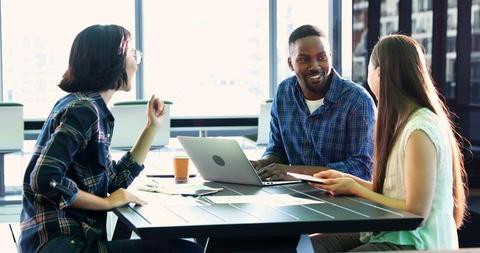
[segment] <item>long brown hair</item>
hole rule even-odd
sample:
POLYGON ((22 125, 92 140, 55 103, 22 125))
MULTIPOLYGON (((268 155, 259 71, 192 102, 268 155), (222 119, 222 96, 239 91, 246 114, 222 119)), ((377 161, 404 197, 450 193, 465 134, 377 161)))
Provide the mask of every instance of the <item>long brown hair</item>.
POLYGON ((454 126, 449 117, 449 111, 441 99, 434 85, 421 47, 413 38, 403 35, 390 35, 381 39, 374 48, 371 57, 371 63, 375 68, 380 66, 380 77, 378 107, 378 114, 375 132, 376 133, 374 163, 373 188, 375 192, 382 193, 385 179, 388 158, 398 137, 405 125, 410 115, 418 108, 426 107, 437 115, 442 121, 447 132, 452 151, 454 213, 454 218, 458 229, 462 225, 466 210, 466 177, 460 145, 456 137, 461 138, 455 130, 454 126))

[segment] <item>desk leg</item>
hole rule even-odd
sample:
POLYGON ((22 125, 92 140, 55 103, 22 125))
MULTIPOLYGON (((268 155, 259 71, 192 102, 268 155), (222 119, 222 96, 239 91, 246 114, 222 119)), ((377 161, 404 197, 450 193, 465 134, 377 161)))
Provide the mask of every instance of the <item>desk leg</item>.
POLYGON ((132 235, 132 230, 123 222, 119 219, 117 219, 117 220, 112 238, 112 240, 119 240, 126 239, 130 239, 132 235))
POLYGON ((208 238, 205 248, 205 253, 236 252, 240 252, 244 253, 251 252, 292 253, 314 252, 309 236, 305 234, 298 236, 265 237, 251 237, 229 238, 208 238))

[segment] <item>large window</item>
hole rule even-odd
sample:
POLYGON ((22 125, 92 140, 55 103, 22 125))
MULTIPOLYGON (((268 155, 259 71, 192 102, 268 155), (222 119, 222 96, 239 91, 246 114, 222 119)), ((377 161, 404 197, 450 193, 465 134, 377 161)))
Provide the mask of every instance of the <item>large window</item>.
MULTIPOLYGON (((45 118, 56 100, 66 94, 57 87, 68 66, 70 48, 75 36, 83 29, 94 24, 116 24, 124 26, 132 33, 134 43, 140 41, 143 45, 135 45, 144 51, 138 85, 134 82, 131 92, 119 92, 113 97, 111 104, 118 101, 149 97, 153 94, 172 102, 171 115, 175 117, 210 117, 253 116, 258 115, 261 104, 270 97, 276 83, 269 78, 276 75, 278 82, 294 73, 287 69, 288 46, 288 35, 301 24, 314 24, 329 33, 330 0, 278 0, 274 1, 241 0, 165 1, 147 0, 57 1, 1 0, 1 18, 2 82, 0 86, 2 92, 1 101, 24 103, 24 117, 27 121, 45 118), (278 66, 269 66, 272 61, 279 62, 278 66)), ((21 184, 23 172, 30 153, 10 155, 5 160, 5 167, 22 167, 16 170, 5 170, 3 174, 8 193, 15 193, 21 184)), ((351 23, 345 26, 349 31, 351 23)))
MULTIPOLYGON (((112 23, 122 25, 134 33, 134 8, 133 1, 118 1, 114 0, 102 1, 89 0, 79 1, 38 1, 17 0, 13 1, 2 1, 1 5, 2 44, 3 100, 24 103, 24 118, 45 118, 56 100, 61 96, 66 95, 57 86, 68 66, 68 58, 71 44, 76 34, 86 27, 93 24, 107 24, 112 23)), ((119 94, 113 99, 131 99, 135 98, 134 92, 119 94)))
POLYGON ((144 77, 145 97, 156 94, 162 98, 173 102, 171 110, 173 116, 215 116, 238 115, 254 115, 258 114, 261 103, 269 97, 269 50, 268 1, 253 1, 235 0, 173 1, 166 3, 162 1, 144 0, 144 77))
MULTIPOLYGON (((280 82, 286 78, 295 74, 289 69, 287 62, 289 55, 288 38, 292 31, 298 27, 305 24, 311 24, 316 26, 323 30, 329 38, 329 0, 304 0, 300 1, 294 0, 277 0, 277 52, 278 58, 277 62, 278 68, 278 82, 280 82)), ((332 52, 332 57, 333 55, 335 52, 332 52)))
POLYGON ((148 98, 152 93, 174 103, 171 109, 172 116, 203 117, 254 115, 258 114, 260 104, 270 97, 272 82, 269 77, 271 73, 276 73, 278 82, 293 74, 287 67, 288 47, 288 35, 298 26, 304 24, 314 24, 329 33, 329 0, 276 0, 274 9, 269 9, 269 1, 253 1, 235 0, 173 1, 169 2, 150 0, 142 0, 142 12, 136 12, 136 1, 120 1, 114 0, 96 1, 92 0, 78 1, 35 1, 19 0, 15 1, 2 1, 1 12, 3 65, 2 70, 3 75, 2 100, 24 103, 24 115, 26 119, 45 118, 55 101, 65 94, 57 86, 68 66, 68 59, 71 43, 79 31, 92 24, 118 24, 124 26, 135 36, 135 15, 140 14, 142 36, 144 56, 143 63, 142 94, 136 94, 135 82, 131 92, 118 92, 111 102, 123 100, 133 100, 137 97, 148 98), (276 27, 277 43, 277 69, 270 69, 270 40, 271 27, 276 27), (276 25, 271 26, 269 17, 271 10, 276 10, 276 25))

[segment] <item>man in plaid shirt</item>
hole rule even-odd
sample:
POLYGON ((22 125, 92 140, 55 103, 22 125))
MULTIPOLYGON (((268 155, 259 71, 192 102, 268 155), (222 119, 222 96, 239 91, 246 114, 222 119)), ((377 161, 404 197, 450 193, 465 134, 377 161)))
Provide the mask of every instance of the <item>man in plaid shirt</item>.
POLYGON ((332 67, 329 43, 324 33, 316 27, 309 25, 304 25, 293 31, 289 38, 290 54, 288 61, 290 69, 295 72, 295 76, 288 78, 278 85, 278 89, 272 105, 269 144, 261 160, 252 162, 262 179, 276 180, 281 179, 289 179, 285 172, 293 172, 312 175, 323 170, 334 169, 344 173, 349 173, 364 179, 370 179, 373 153, 373 132, 376 114, 373 100, 364 88, 348 80, 341 78, 332 67))

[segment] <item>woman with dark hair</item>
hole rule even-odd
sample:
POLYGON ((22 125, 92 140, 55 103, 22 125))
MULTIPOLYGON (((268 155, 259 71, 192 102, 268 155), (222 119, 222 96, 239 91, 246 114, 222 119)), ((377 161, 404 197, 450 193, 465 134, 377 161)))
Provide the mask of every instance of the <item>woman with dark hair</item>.
POLYGON ((422 49, 416 41, 405 35, 389 35, 380 40, 372 52, 369 67, 368 83, 378 100, 378 118, 376 124, 374 171, 373 181, 369 182, 350 175, 331 170, 318 173, 314 176, 326 179, 324 185, 315 184, 314 187, 321 188, 333 194, 342 194, 353 195, 424 217, 422 224, 416 230, 373 233, 362 233, 319 235, 311 235, 312 241, 317 252, 338 251, 380 251, 414 249, 422 250, 439 249, 458 249, 457 228, 462 227, 466 205, 466 196, 465 173, 462 154, 454 127, 449 118, 449 112, 439 96, 430 76, 422 49))
POLYGON ((118 90, 127 91, 131 89, 132 78, 141 59, 141 53, 131 46, 131 35, 125 28, 115 25, 95 25, 87 28, 78 34, 73 43, 70 54, 69 66, 59 86, 69 93, 55 104, 38 137, 34 152, 25 172, 23 188, 23 209, 21 215, 21 233, 19 241, 20 252, 195 252, 200 252, 199 247, 193 243, 179 239, 175 240, 150 241, 134 240, 106 241, 106 215, 108 210, 130 203, 144 205, 144 201, 125 190, 142 170, 144 162, 164 114, 164 104, 154 95, 149 100, 147 108, 147 122, 135 145, 118 161, 112 161, 109 152, 109 148, 115 120, 106 105, 118 90))

